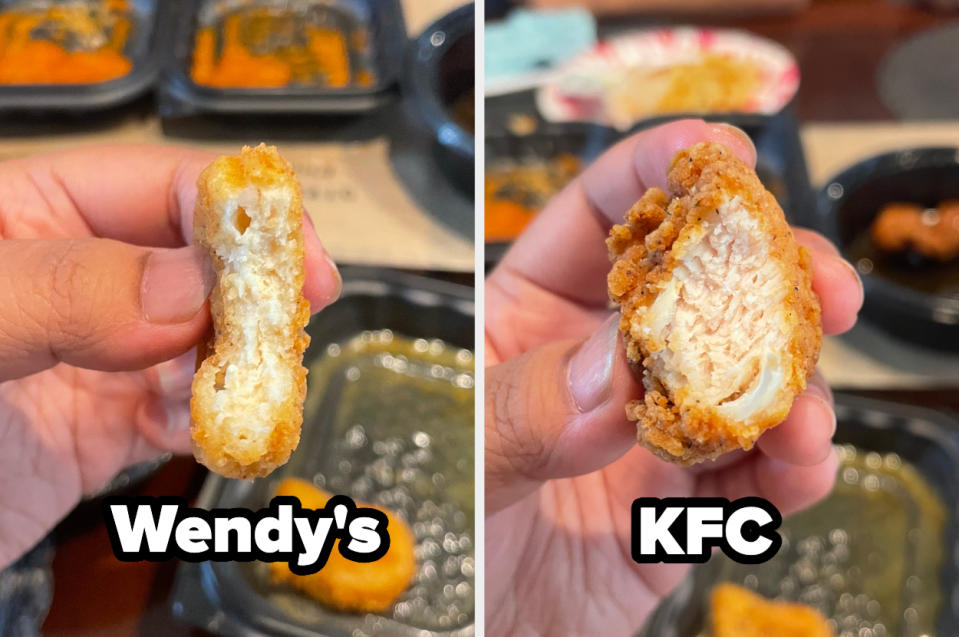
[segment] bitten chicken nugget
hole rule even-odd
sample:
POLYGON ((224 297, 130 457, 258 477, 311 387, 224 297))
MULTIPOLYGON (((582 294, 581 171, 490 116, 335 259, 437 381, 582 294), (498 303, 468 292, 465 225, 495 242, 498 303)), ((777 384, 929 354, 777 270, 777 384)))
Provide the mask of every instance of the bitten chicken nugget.
MULTIPOLYGON (((288 584, 304 592, 325 605, 348 612, 382 612, 387 610, 409 585, 416 570, 415 539, 409 527, 395 513, 369 504, 357 503, 360 507, 373 507, 387 515, 390 546, 385 556, 373 562, 359 563, 343 558, 335 544, 326 565, 316 573, 302 576, 292 573, 286 562, 274 562, 269 565, 274 582, 288 584)), ((331 495, 303 480, 287 478, 279 486, 275 495, 295 496, 305 508, 317 509, 325 506, 331 495)))
POLYGON ((742 587, 728 583, 722 583, 714 589, 711 598, 711 613, 712 637, 834 637, 835 633, 827 620, 815 609, 806 605, 766 600, 760 596, 742 587))
POLYGON ((751 448, 763 431, 782 421, 814 370, 821 344, 820 307, 811 287, 811 254, 798 245, 773 195, 764 189, 754 171, 720 144, 703 143, 678 153, 668 169, 668 193, 653 187, 627 212, 625 224, 614 226, 607 241, 613 265, 608 277, 609 296, 621 307, 621 328, 630 362, 642 364, 645 398, 627 404, 627 417, 638 422, 638 441, 665 460, 688 466, 733 450, 751 448))
POLYGON ((265 475, 288 460, 299 439, 305 390, 306 369, 302 365, 303 353, 310 340, 304 329, 309 320, 309 302, 301 295, 305 276, 301 193, 293 170, 274 148, 261 145, 255 148, 244 147, 239 155, 218 158, 199 176, 194 225, 195 244, 209 252, 218 278, 209 298, 214 330, 213 339, 198 348, 198 366, 192 386, 191 431, 196 459, 220 475, 236 478, 252 478, 265 475))

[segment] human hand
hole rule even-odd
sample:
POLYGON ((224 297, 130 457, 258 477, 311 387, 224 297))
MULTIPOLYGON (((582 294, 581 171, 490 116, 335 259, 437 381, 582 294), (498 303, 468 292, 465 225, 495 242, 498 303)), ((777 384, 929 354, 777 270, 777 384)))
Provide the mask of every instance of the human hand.
MULTIPOLYGON (((215 155, 181 148, 146 146, 106 146, 0 162, 0 442, 0 569, 36 543, 87 493, 107 483, 121 468, 166 452, 189 453, 189 395, 195 363, 193 348, 210 325, 207 298, 213 284, 212 266, 206 256, 190 246, 197 176, 215 155)), ((304 214, 306 249, 305 295, 316 313, 339 295, 340 277, 304 214)))
MULTIPOLYGON (((829 493, 838 463, 830 441, 836 427, 830 390, 818 373, 795 402, 785 422, 764 434, 751 452, 737 452, 689 469, 666 463, 636 444, 635 424, 626 421, 624 406, 643 392, 629 368, 618 332, 618 315, 609 310, 605 279, 610 266, 603 238, 648 187, 665 187, 666 168, 676 151, 705 140, 721 143, 750 165, 755 165, 755 148, 740 130, 687 119, 641 132, 610 149, 555 198, 514 245, 486 282, 486 513, 486 628, 493 634, 632 634, 687 571, 683 564, 635 564, 629 554, 629 511, 635 497, 719 496, 734 499, 751 494, 767 498, 785 514, 807 506, 829 493)), ((864 296, 857 274, 826 239, 810 231, 796 229, 796 238, 813 253, 813 288, 821 301, 823 330, 834 335, 852 327, 864 296)))

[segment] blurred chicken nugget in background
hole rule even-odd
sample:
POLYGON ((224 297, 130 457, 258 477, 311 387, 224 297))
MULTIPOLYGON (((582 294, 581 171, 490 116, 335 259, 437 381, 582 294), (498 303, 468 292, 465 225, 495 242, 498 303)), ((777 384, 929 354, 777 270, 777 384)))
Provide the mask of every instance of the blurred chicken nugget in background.
POLYGON ((959 257, 959 201, 947 200, 940 203, 938 207, 925 209, 918 204, 893 202, 884 206, 871 227, 871 235, 877 247, 886 252, 900 252, 911 250, 927 258, 942 262, 946 262, 959 257))
MULTIPOLYGON (((273 582, 289 584, 329 607, 348 612, 385 612, 409 585, 416 570, 415 541, 408 525, 394 513, 380 507, 359 502, 357 506, 374 508, 385 513, 388 519, 389 549, 385 556, 373 562, 357 563, 342 556, 335 544, 325 566, 317 573, 303 576, 292 573, 286 562, 274 562, 269 565, 273 582)), ((332 495, 303 480, 289 477, 280 483, 275 495, 296 497, 304 508, 317 509, 324 507, 332 495)))
POLYGON ((835 637, 835 633, 828 621, 814 608, 801 604, 767 600, 747 589, 730 583, 722 583, 713 590, 711 598, 711 637, 835 637))

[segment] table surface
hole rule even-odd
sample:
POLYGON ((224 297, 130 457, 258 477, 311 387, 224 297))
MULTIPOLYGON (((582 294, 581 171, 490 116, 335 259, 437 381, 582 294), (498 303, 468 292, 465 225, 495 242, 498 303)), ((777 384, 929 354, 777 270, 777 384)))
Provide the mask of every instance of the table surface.
MULTIPOLYGON (((295 168, 302 186, 304 205, 331 256, 340 263, 460 272, 474 271, 474 204, 471 197, 451 183, 437 158, 431 133, 405 97, 398 91, 381 107, 357 116, 212 117, 200 115, 179 120, 160 121, 152 94, 117 108, 80 117, 0 118, 0 159, 55 151, 77 146, 110 143, 162 144, 198 147, 220 154, 234 154, 242 145, 275 144, 295 168)), ((414 37, 438 17, 463 4, 465 0, 402 0, 408 33, 414 37)))
MULTIPOLYGON (((949 21, 950 17, 915 6, 920 2, 885 0, 814 0, 809 9, 794 16, 759 17, 744 19, 725 17, 693 21, 698 23, 742 28, 781 43, 797 58, 801 73, 801 82, 795 105, 801 121, 851 121, 891 119, 892 115, 880 100, 876 86, 876 75, 883 57, 897 45, 914 33, 949 21)), ((601 30, 633 28, 631 23, 619 19, 599 21, 601 30)), ((648 25, 649 17, 635 23, 648 25)), ((682 18, 676 22, 688 23, 688 19, 682 18)), ((653 18, 656 22, 672 20, 653 18)))
MULTIPOLYGON (((804 76, 795 107, 803 120, 841 121, 888 120, 891 114, 882 106, 875 89, 875 72, 883 55, 909 34, 944 21, 944 17, 899 3, 858 0, 834 0, 816 3, 802 15, 791 18, 767 18, 730 22, 784 43, 798 58, 804 76)), ((168 611, 168 598, 176 563, 119 563, 112 555, 98 506, 83 506, 68 517, 56 530, 57 550, 53 565, 55 585, 53 602, 42 631, 46 636, 206 634, 178 624, 168 611)), ((133 491, 145 495, 180 495, 194 499, 206 473, 189 458, 175 458, 133 491)), ((959 391, 861 392, 870 395, 959 411, 959 391)), ((416 22, 423 26, 432 17, 431 8, 411 0, 405 4, 412 31, 416 22)))

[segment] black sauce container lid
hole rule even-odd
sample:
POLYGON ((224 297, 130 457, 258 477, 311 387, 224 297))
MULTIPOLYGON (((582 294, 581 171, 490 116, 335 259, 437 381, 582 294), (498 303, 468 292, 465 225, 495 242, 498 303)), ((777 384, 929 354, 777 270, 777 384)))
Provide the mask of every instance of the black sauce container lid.
POLYGON ((472 195, 475 171, 475 148, 474 135, 455 120, 450 108, 451 102, 475 86, 475 6, 471 3, 449 12, 428 26, 410 44, 406 53, 402 82, 407 108, 416 119, 429 129, 434 141, 434 148, 439 168, 465 193, 472 195))
MULTIPOLYGON (((855 258, 848 250, 857 235, 867 232, 874 218, 885 204, 898 201, 912 202, 933 207, 943 200, 959 198, 959 147, 925 147, 890 152, 860 161, 827 181, 818 194, 818 204, 810 218, 802 220, 822 233, 835 243, 846 258, 855 258)), ((864 317, 890 333, 905 340, 937 349, 959 350, 959 293, 932 293, 893 281, 876 273, 859 268, 865 291, 864 317)), ((936 276, 932 268, 927 276, 936 276)))

